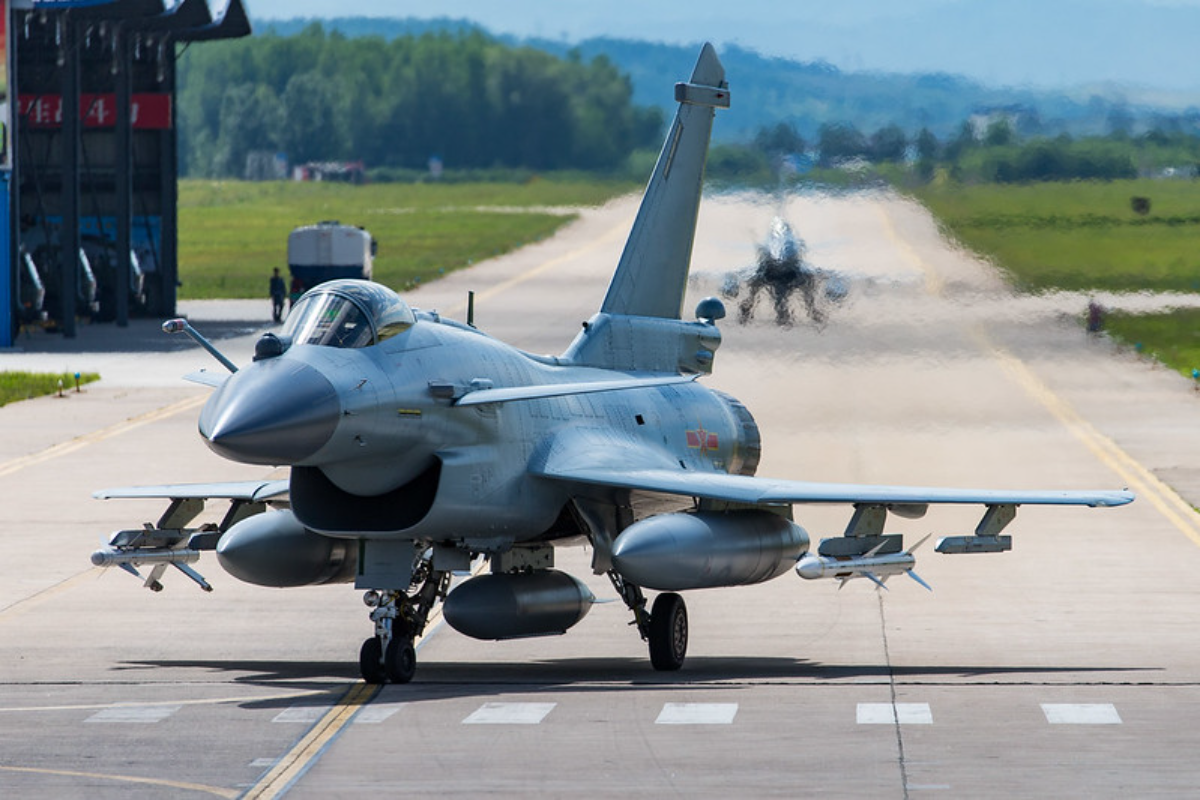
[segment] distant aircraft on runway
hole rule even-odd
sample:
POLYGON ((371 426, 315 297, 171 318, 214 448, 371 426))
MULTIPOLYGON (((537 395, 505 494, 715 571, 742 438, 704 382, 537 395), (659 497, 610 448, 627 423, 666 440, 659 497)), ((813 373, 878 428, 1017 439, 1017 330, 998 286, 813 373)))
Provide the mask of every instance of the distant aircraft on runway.
MULTIPOLYGON (((898 535, 884 533, 887 514, 919 518, 931 503, 970 503, 987 507, 974 534, 940 539, 939 553, 992 552, 1010 549, 1012 538, 1000 534, 1021 504, 1116 506, 1134 499, 1128 491, 996 491, 814 483, 754 477, 760 454, 760 430, 739 401, 696 381, 711 371, 725 308, 713 297, 699 302, 693 322, 680 319, 714 109, 730 104, 724 71, 711 45, 704 46, 690 82, 675 85, 678 110, 603 304, 562 356, 523 353, 467 325, 412 308, 384 286, 357 280, 332 281, 312 289, 296 304, 281 336, 263 335, 252 362, 239 368, 213 351, 232 374, 191 376, 216 388, 200 415, 199 431, 214 452, 241 463, 290 466, 290 477, 282 481, 140 487, 96 492, 98 498, 167 498, 170 506, 156 524, 119 532, 91 558, 98 566, 151 567, 144 583, 157 591, 168 565, 211 588, 191 565, 208 549, 231 575, 254 584, 284 587, 351 581, 364 595, 375 630, 359 651, 362 677, 370 683, 410 681, 416 668, 415 642, 439 602, 450 625, 473 638, 500 639, 561 633, 584 618, 595 598, 579 579, 554 569, 555 544, 590 541, 595 574, 605 574, 629 608, 656 670, 678 670, 688 647, 688 617, 680 590, 758 584, 794 568, 801 577, 883 581, 914 569, 915 557, 898 535), (824 540, 811 552, 808 533, 792 519, 792 505, 842 503, 855 507, 845 535, 824 540), (208 499, 230 500, 228 512, 216 526, 189 527, 208 499), (485 557, 491 570, 451 587, 451 575, 466 572, 485 557), (660 592, 649 605, 644 589, 660 592)), ((212 348, 182 320, 163 327, 188 332, 212 348)))
POLYGON ((789 328, 793 322, 791 303, 792 295, 799 292, 810 320, 817 325, 824 324, 826 317, 826 306, 843 300, 848 292, 845 278, 830 271, 816 268, 806 261, 804 243, 782 217, 777 216, 772 219, 766 243, 759 246, 756 266, 727 274, 720 291, 729 299, 739 298, 744 287, 748 292, 738 305, 738 322, 744 325, 753 318, 760 291, 765 289, 772 299, 777 324, 789 328))

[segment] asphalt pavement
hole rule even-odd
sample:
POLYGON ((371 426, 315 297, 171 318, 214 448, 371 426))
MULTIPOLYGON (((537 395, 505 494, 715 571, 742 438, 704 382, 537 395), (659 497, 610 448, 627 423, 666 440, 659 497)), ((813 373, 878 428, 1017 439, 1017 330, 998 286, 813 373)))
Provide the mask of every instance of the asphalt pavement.
MULTIPOLYGON (((751 324, 726 319, 710 385, 738 396, 756 416, 764 437, 763 475, 814 480, 998 488, 1133 488, 1138 502, 1119 509, 1022 509, 1010 528, 1016 548, 1002 555, 948 556, 919 551, 917 570, 934 591, 897 576, 883 593, 866 581, 807 583, 789 574, 761 586, 688 593, 692 644, 683 671, 655 673, 621 603, 602 603, 564 637, 478 643, 440 625, 421 643, 416 681, 368 692, 358 680, 356 654, 371 625, 356 592, 345 586, 273 591, 238 583, 210 559, 197 565, 216 588, 207 595, 179 573, 156 595, 123 572, 92 569, 87 556, 109 532, 155 519, 162 509, 152 501, 94 501, 92 490, 118 485, 274 477, 267 468, 227 463, 208 451, 195 432, 196 415, 208 392, 178 376, 216 363, 184 339, 159 333, 157 321, 136 321, 127 329, 84 325, 74 341, 37 332, 0 356, 0 367, 100 371, 102 380, 83 389, 0 408, 0 492, 6 557, 0 560, 0 796, 89 797, 557 796, 1044 797, 1185 797, 1196 793, 1200 656, 1194 577, 1200 565, 1198 396, 1190 381, 1083 331, 1084 296, 1014 297, 992 268, 944 241, 929 216, 907 201, 885 194, 796 197, 784 209, 816 265, 843 274, 850 290, 819 325, 800 316, 790 329, 774 325, 765 300, 751 324)), ((556 237, 432 283, 407 297, 412 304, 461 318, 473 289, 479 328, 533 352, 561 352, 598 305, 637 205, 630 197, 584 213, 556 237)), ((726 272, 749 264, 777 206, 728 195, 702 203, 688 308, 718 290, 726 272)), ((272 327, 266 299, 180 307, 236 361, 248 360, 258 334, 272 327)), ((980 509, 939 508, 892 526, 907 537, 971 532, 980 509)), ((797 507, 796 518, 815 538, 841 535, 851 509, 797 507)), ((605 579, 590 575, 585 547, 561 549, 558 566, 586 580, 600 599, 615 598, 605 579)), ((1172 304, 1173 299, 1108 297, 1106 303, 1172 304)))

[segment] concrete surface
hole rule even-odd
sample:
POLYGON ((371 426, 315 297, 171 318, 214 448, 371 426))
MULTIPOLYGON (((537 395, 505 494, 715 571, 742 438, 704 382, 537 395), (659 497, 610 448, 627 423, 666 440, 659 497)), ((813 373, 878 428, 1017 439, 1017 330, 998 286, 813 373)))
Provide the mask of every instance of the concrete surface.
MULTIPOLYGON (((1017 544, 1008 555, 951 557, 918 550, 918 571, 935 591, 896 577, 882 593, 868 583, 805 583, 789 574, 762 586, 690 593, 690 658, 679 674, 655 674, 621 603, 600 604, 567 636, 500 643, 477 643, 441 626, 421 644, 416 682, 382 689, 353 715, 359 643, 370 631, 366 610, 349 587, 270 591, 237 583, 210 560, 198 565, 217 590, 206 596, 178 573, 154 596, 123 572, 91 570, 86 557, 104 534, 158 516, 155 503, 94 501, 90 491, 110 485, 267 477, 265 469, 225 463, 207 451, 194 429, 206 391, 176 377, 212 362, 201 352, 140 322, 123 331, 82 328, 76 343, 33 337, 0 358, 0 367, 99 371, 105 377, 80 393, 0 408, 0 471, 5 557, 0 560, 0 796, 93 797, 292 796, 496 796, 1179 797, 1196 794, 1200 696, 1200 611, 1193 586, 1200 559, 1197 394, 1187 380, 1082 332, 1083 296, 1012 297, 990 268, 944 242, 923 210, 886 194, 791 199, 785 211, 818 265, 851 275, 851 293, 822 326, 774 327, 764 302, 757 321, 745 327, 728 318, 710 385, 734 393, 754 412, 765 438, 762 475, 807 479, 1008 488, 1135 488, 1140 500, 1122 509, 1022 509, 1010 530, 1017 544)), ((534 352, 560 352, 598 305, 637 204, 626 199, 586 213, 557 237, 422 288, 409 302, 462 318, 468 288, 476 291, 480 328, 534 352)), ((688 310, 731 269, 749 265, 776 206, 739 196, 708 198, 702 206, 688 310)), ((184 306, 195 325, 218 332, 234 361, 245 361, 270 315, 267 301, 184 306)), ((980 511, 947 507, 889 527, 910 537, 971 531, 980 511)), ((816 538, 841 534, 850 509, 797 507, 796 518, 816 538)), ((569 547, 558 560, 604 599, 615 596, 605 580, 589 576, 587 551, 569 547)), ((1173 304, 1187 299, 1104 297, 1106 304, 1173 304)))

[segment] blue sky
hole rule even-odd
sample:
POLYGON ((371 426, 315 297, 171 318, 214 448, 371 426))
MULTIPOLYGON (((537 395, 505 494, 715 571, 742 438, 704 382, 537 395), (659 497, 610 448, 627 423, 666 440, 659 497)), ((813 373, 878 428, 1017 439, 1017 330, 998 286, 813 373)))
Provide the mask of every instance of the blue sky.
POLYGON ((711 40, 718 44, 732 42, 769 54, 808 61, 823 59, 845 70, 940 71, 964 74, 991 84, 1063 87, 1112 81, 1165 90, 1200 90, 1200 0, 823 0, 738 0, 734 2, 711 0, 607 0, 601 3, 580 3, 567 0, 443 0, 434 3, 405 0, 359 0, 351 6, 331 0, 244 0, 252 19, 323 18, 348 14, 383 17, 448 17, 473 19, 494 32, 576 41, 602 35, 680 43, 711 40))

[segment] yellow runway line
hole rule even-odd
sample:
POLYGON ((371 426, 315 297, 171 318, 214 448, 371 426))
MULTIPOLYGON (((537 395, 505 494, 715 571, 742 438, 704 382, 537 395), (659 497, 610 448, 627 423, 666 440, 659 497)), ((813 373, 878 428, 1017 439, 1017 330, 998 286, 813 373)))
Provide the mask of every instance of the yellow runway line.
POLYGON ((92 780, 102 780, 146 785, 202 793, 232 800, 240 795, 240 791, 180 781, 77 771, 19 767, 0 764, 0 772, 20 773, 38 775, 76 777, 92 780))
MULTIPOLYGON (((481 302, 500 294, 562 264, 586 255, 612 240, 628 230, 630 223, 623 222, 611 228, 608 232, 569 252, 544 262, 524 272, 483 291, 476 293, 476 301, 481 302)), ((468 305, 464 303, 453 310, 449 316, 465 314, 468 305)))
POLYGON ((360 709, 374 697, 381 687, 360 682, 354 685, 330 711, 326 713, 290 751, 254 786, 243 795, 244 800, 254 800, 279 797, 312 765, 323 750, 342 730, 360 709))
MULTIPOLYGON (((1102 463, 1119 476, 1126 486, 1157 509, 1169 523, 1200 547, 1200 519, 1193 508, 1174 490, 1129 454, 1114 441, 1099 431, 1034 373, 1030 367, 1010 352, 993 341, 981 327, 975 327, 970 333, 981 348, 999 361, 1008 375, 1045 408, 1102 463)), ((898 232, 886 208, 882 205, 877 207, 884 224, 884 231, 906 258, 924 274, 927 293, 941 298, 945 284, 936 272, 898 232)))
MULTIPOLYGON (((246 792, 243 800, 268 800, 282 796, 294 782, 317 761, 323 751, 352 720, 357 712, 371 701, 382 687, 378 685, 357 683, 343 697, 258 783, 246 792)), ((431 612, 424 631, 413 643, 417 646, 432 634, 441 615, 442 606, 438 605, 431 612)), ((472 575, 477 575, 487 563, 486 559, 479 559, 471 568, 472 575)))
POLYGON ((46 462, 78 451, 89 445, 114 437, 150 423, 162 420, 183 412, 200 406, 208 399, 208 395, 191 397, 75 438, 69 441, 54 445, 39 452, 0 463, 0 477, 7 476, 27 467, 46 462))

